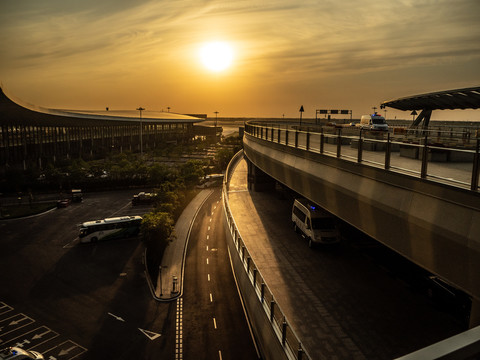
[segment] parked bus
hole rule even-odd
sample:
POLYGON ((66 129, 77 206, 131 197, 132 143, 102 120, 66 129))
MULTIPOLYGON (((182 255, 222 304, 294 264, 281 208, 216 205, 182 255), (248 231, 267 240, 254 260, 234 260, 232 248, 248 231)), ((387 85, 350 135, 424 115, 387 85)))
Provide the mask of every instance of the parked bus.
POLYGON ((102 220, 90 221, 82 223, 79 234, 80 242, 84 243, 91 242, 95 242, 101 240, 108 240, 136 236, 139 234, 142 217, 138 216, 126 216, 122 217, 107 218, 102 220))

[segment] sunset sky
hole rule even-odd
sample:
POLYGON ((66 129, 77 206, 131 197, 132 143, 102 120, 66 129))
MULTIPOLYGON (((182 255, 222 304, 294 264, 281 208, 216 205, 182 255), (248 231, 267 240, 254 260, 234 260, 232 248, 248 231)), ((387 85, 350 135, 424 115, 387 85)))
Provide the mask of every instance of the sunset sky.
MULTIPOLYGON (((213 118, 216 110, 220 117, 297 117, 301 105, 305 107, 304 118, 315 118, 315 109, 352 109, 354 118, 370 112, 383 101, 411 95, 480 85, 480 0, 168 0, 0 0, 0 81, 8 93, 27 102, 44 107, 74 109, 134 109, 138 107, 182 113, 204 113, 213 118), (222 71, 209 69, 201 55, 202 47, 213 42, 220 42, 231 51, 222 71)), ((480 110, 434 112, 434 119, 480 120, 480 110)), ((410 113, 389 110, 386 118, 411 118, 410 113)), ((205 48, 216 60, 224 55, 205 48)))

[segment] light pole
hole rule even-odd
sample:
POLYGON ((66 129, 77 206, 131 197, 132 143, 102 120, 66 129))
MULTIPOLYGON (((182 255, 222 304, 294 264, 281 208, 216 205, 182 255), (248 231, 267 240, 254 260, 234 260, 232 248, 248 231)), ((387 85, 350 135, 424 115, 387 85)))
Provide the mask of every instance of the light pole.
POLYGON ((139 107, 135 110, 138 110, 140 113, 140 142, 141 156, 143 156, 143 136, 142 131, 143 127, 142 120, 142 111, 146 109, 142 107, 139 107))
POLYGON ((217 111, 214 112, 216 116, 215 119, 214 127, 215 137, 215 143, 217 140, 217 129, 216 131, 217 123, 217 117, 219 112, 217 111))
POLYGON ((162 277, 162 267, 163 266, 159 265, 159 269, 160 285, 160 297, 164 296, 163 295, 162 277))

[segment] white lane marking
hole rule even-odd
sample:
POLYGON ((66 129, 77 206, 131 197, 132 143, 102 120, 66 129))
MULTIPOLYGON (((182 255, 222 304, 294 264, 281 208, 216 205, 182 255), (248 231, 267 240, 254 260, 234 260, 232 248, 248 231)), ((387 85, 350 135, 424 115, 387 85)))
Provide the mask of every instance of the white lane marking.
POLYGON ((119 321, 124 322, 125 322, 125 320, 119 316, 117 316, 109 312, 108 311, 108 315, 112 316, 114 318, 119 321))
POLYGON ((222 360, 222 353, 220 349, 219 352, 219 360, 222 360))
POLYGON ((183 314, 182 315, 183 309, 183 298, 178 298, 177 303, 176 324, 176 335, 175 356, 175 360, 179 360, 183 359, 183 338, 182 340, 183 326, 182 320, 183 314))
POLYGON ((209 240, 209 235, 208 236, 207 234, 206 239, 209 240))
POLYGON ((217 329, 217 325, 215 317, 213 318, 214 328, 215 329, 217 329))
POLYGON ((206 262, 207 266, 209 263, 209 259, 207 257, 206 262))
POLYGON ((210 274, 208 274, 208 280, 210 283, 210 274))
POLYGON ((209 225, 207 230, 209 231, 210 230, 210 226, 209 225))
POLYGON ((74 246, 76 242, 80 242, 79 239, 79 237, 76 237, 75 239, 63 246, 64 249, 69 248, 75 247, 74 246))
POLYGON ((162 335, 151 331, 139 328, 137 329, 142 332, 145 335, 151 340, 153 340, 161 336, 162 335))
POLYGON ((210 250, 209 249, 208 244, 206 247, 206 251, 210 250))
POLYGON ((210 302, 213 302, 213 298, 212 293, 208 294, 210 295, 210 302))

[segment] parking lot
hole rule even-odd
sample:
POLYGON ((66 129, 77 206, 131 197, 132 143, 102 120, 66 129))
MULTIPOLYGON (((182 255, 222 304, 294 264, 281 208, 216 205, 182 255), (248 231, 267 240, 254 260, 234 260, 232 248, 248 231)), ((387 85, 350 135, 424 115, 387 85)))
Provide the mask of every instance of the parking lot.
POLYGON ((145 268, 142 262, 144 248, 140 237, 99 242, 94 244, 81 244, 78 239, 79 223, 109 217, 142 215, 150 210, 149 206, 132 206, 131 199, 138 190, 126 190, 101 193, 85 194, 83 203, 77 203, 26 219, 1 221, 0 258, 0 348, 15 346, 42 353, 46 359, 105 359, 118 357, 131 358, 154 358, 174 352, 174 341, 169 341, 170 330, 163 324, 173 324, 174 311, 170 311, 171 304, 159 304, 152 299, 145 277, 145 268))
POLYGON ((53 360, 58 359, 67 360, 76 358, 88 350, 61 334, 38 322, 33 318, 23 313, 19 313, 11 306, 0 301, 0 348, 13 346, 36 351, 42 353, 45 359, 53 360))

